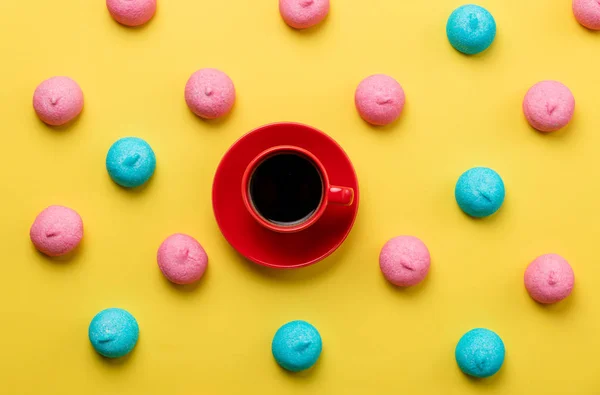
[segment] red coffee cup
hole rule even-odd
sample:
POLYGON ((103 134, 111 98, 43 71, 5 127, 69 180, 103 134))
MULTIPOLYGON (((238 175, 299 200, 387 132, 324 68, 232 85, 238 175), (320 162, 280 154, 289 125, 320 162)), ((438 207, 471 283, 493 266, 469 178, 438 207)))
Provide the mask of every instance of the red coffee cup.
POLYGON ((326 210, 329 204, 351 206, 354 200, 354 190, 350 188, 331 185, 326 169, 318 158, 309 151, 299 147, 288 145, 282 145, 269 148, 258 155, 249 163, 243 175, 241 188, 243 201, 248 211, 257 222, 264 227, 275 232, 286 233, 298 232, 308 228, 319 220, 326 210), (287 207, 296 213, 298 208, 303 216, 296 218, 281 220, 274 218, 269 218, 264 214, 270 210, 269 202, 258 202, 257 194, 269 196, 273 202, 272 207, 287 207))

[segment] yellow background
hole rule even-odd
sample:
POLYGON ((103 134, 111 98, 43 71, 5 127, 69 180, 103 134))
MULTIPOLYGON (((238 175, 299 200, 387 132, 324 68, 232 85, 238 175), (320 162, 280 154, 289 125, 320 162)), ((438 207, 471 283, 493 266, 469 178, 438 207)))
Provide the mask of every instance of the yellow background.
POLYGON ((0 156, 3 263, 0 279, 0 392, 7 394, 396 394, 599 394, 600 268, 598 261, 600 170, 600 35, 583 29, 573 18, 570 0, 478 1, 495 16, 499 32, 490 50, 478 56, 464 57, 448 44, 445 33, 446 18, 461 1, 333 0, 330 17, 319 28, 298 32, 287 27, 280 18, 276 0, 160 0, 156 17, 142 29, 123 28, 111 19, 102 0, 0 1, 2 145, 0 156), (356 225, 345 244, 327 260, 303 270, 279 271, 260 268, 239 257, 220 234, 211 210, 211 180, 222 155, 237 138, 255 127, 275 121, 296 121, 313 125, 335 138, 351 156, 359 177, 362 203, 356 225), (85 240, 70 262, 55 262, 34 251, 27 232, 37 213, 52 203, 75 208, 85 220, 85 240), (537 134, 526 124, 520 106, 528 87, 543 79, 557 79, 570 87, 577 101, 575 118, 566 130, 550 135, 537 134), (378 268, 378 252, 387 239, 402 234, 419 236, 433 254, 430 274, 424 284, 402 291, 387 284, 378 268), (204 67, 216 67, 231 75, 238 92, 236 107, 227 119, 205 123, 187 109, 182 91, 191 72, 204 67), (312 371, 296 376, 278 368, 270 353, 271 338, 280 325, 292 319, 306 319, 318 327, 325 343, 321 359, 312 371), (384 129, 366 125, 354 111, 353 91, 361 79, 373 73, 389 73, 403 85, 408 100, 400 121, 384 129), (126 191, 110 181, 104 166, 106 151, 117 138, 132 135, 146 139, 155 150, 159 164, 154 178, 142 192, 126 191), (191 234, 201 242, 210 256, 208 272, 196 287, 176 287, 167 282, 156 267, 155 253, 163 239, 176 231, 191 234), (453 198, 454 182, 463 171, 476 165, 493 167, 504 179, 508 194, 502 210, 487 220, 473 220, 461 213, 453 198), (99 357, 89 344, 86 328, 99 309, 123 307, 135 314, 141 329, 139 344, 129 358, 116 363, 99 357), (537 305, 527 296, 522 278, 526 265, 539 254, 557 252, 572 262, 577 282, 571 298, 550 308, 537 305), (69 75, 82 86, 86 106, 79 119, 67 128, 50 129, 36 118, 30 101, 38 82, 55 75, 69 75), (476 381, 461 374, 454 360, 454 346, 462 334, 473 327, 490 327, 504 339, 507 351, 504 367, 491 379, 476 381))

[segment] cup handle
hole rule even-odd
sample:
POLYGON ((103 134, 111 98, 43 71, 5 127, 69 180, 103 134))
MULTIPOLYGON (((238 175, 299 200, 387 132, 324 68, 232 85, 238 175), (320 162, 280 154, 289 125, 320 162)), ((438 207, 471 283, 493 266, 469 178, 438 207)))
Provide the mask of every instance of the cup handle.
POLYGON ((335 186, 330 186, 328 192, 328 197, 329 203, 338 205, 349 206, 353 204, 354 198, 354 190, 351 188, 335 186))

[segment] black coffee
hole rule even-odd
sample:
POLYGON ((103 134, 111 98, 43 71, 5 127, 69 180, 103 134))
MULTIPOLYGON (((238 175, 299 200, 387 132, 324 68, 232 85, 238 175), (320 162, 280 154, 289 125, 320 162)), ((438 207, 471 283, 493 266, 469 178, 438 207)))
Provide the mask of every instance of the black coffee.
POLYGON ((317 209, 322 198, 323 188, 320 175, 314 164, 306 158, 293 153, 282 153, 268 158, 258 165, 251 178, 249 187, 250 197, 257 212, 268 221, 281 225, 293 225, 310 217, 317 209))

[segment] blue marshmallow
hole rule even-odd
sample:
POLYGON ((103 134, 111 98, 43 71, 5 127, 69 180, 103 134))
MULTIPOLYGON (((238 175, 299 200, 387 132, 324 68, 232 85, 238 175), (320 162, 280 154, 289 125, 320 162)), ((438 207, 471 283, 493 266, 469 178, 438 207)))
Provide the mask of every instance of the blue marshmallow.
POLYGON ((502 178, 494 170, 483 167, 475 167, 462 174, 458 180, 455 189, 455 198, 460 208, 468 215, 479 218, 488 216, 493 214, 502 206, 505 196, 505 187, 502 178))
POLYGON ((469 55, 480 53, 489 47, 494 40, 496 33, 496 24, 494 18, 485 8, 472 4, 468 4, 460 7, 453 11, 447 22, 446 30, 447 36, 451 44, 456 50, 469 55))
POLYGON ((280 366, 287 370, 294 372, 298 372, 310 368, 317 362, 322 350, 322 342, 321 337, 316 328, 307 322, 303 321, 292 321, 280 327, 273 338, 272 347, 272 352, 275 359, 280 366))
POLYGON ((125 310, 117 308, 109 308, 98 313, 91 321, 88 332, 90 341, 95 350, 100 354, 109 358, 118 358, 127 355, 136 345, 139 335, 139 329, 137 321, 130 313, 125 310))
POLYGON ((483 378, 494 375, 502 366, 505 358, 505 347, 501 338, 494 332, 488 329, 481 328, 473 329, 462 336, 457 345, 455 351, 455 355, 458 366, 464 373, 474 377, 483 378))
POLYGON ((150 145, 145 141, 136 137, 128 137, 120 139, 113 144, 109 150, 106 159, 106 167, 109 174, 113 181, 122 186, 127 188, 131 188, 140 186, 147 182, 154 173, 156 165, 156 157, 150 145))

